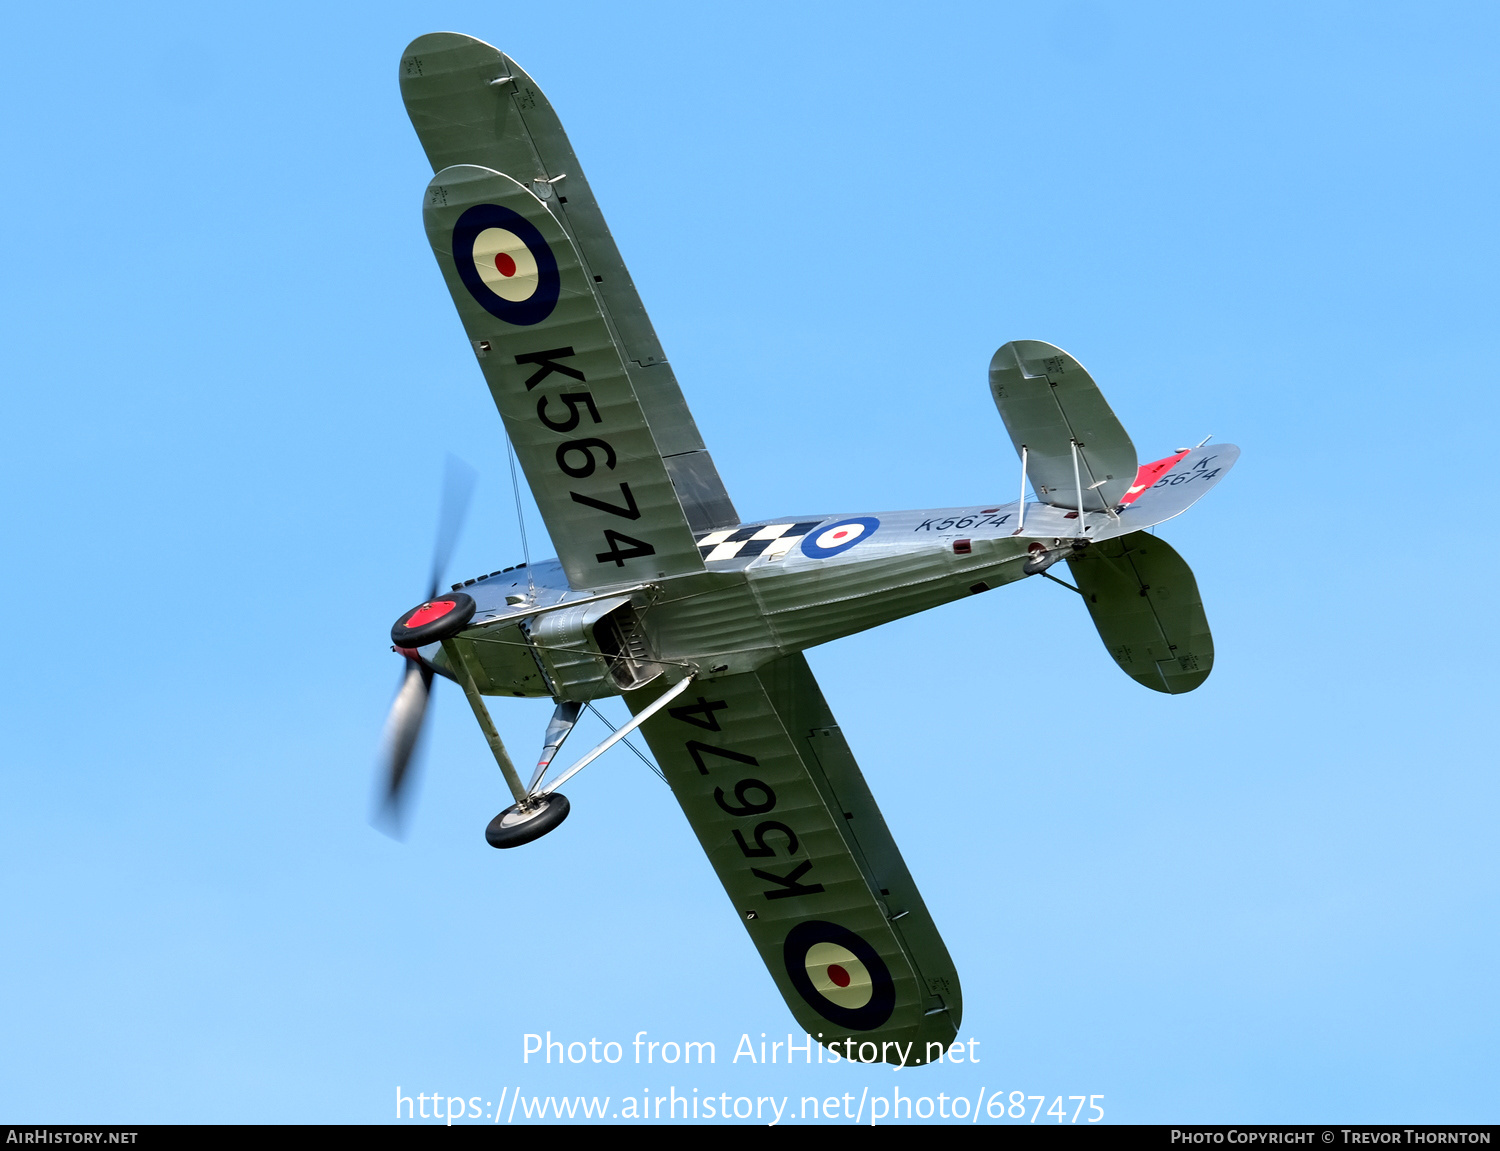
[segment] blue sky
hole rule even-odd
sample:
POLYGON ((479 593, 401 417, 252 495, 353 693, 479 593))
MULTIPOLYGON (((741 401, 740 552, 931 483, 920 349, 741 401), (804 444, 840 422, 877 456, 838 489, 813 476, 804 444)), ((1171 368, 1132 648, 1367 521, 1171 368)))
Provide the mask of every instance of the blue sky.
MULTIPOLYGON (((775 1095, 851 1092, 1101 1094, 1108 1120, 1143 1122, 1495 1122, 1497 1059, 1493 537, 1486 518, 1495 417, 1497 11, 1484 4, 278 4, 228 10, 185 5, 11 7, 0 19, 12 51, 4 139, 0 503, 5 519, 4 836, 0 838, 0 1118, 28 1122, 387 1121, 396 1088, 494 1102, 501 1093, 775 1095), (1089 367, 1147 459, 1212 433, 1245 453, 1212 497, 1160 531, 1194 566, 1217 640, 1214 676, 1192 696, 1160 698, 1121 676, 1069 594, 1038 579, 812 651, 810 660, 956 959, 980 1063, 928 1069, 758 1066, 730 1059, 741 1035, 779 1037, 793 1026, 667 790, 637 760, 616 751, 569 787, 573 816, 546 841, 501 855, 481 837, 504 792, 457 692, 439 693, 409 841, 396 845, 367 826, 380 728, 399 674, 386 631, 422 590, 445 451, 482 473, 454 579, 520 560, 501 430, 422 235, 418 201, 430 173, 398 99, 396 61, 415 34, 466 31, 513 53, 557 106, 737 505, 745 517, 944 506, 1011 497, 1017 465, 984 383, 993 348, 1015 337, 1059 343, 1089 367), (523 1034, 622 1041, 713 1040, 713 1068, 522 1064, 523 1034)), ((511 747, 539 745, 547 703, 495 706, 511 747)))

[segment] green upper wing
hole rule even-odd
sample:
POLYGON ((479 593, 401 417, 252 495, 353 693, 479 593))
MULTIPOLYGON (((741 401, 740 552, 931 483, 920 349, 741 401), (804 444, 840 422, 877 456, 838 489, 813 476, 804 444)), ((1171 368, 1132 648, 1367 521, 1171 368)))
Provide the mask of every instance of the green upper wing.
MULTIPOLYGON (((950 957, 804 657, 796 653, 753 672, 704 681, 641 728, 736 910, 800 1026, 852 1058, 912 1065, 927 1062, 927 1043, 949 1045, 957 1033, 962 1009, 959 981, 950 957)), ((666 689, 657 684, 625 697, 638 712, 666 689)))
POLYGON ((629 274, 555 112, 537 85, 511 59, 486 43, 465 35, 444 32, 421 36, 406 48, 401 65, 401 88, 407 110, 434 170, 467 163, 509 174, 538 194, 572 241, 621 352, 625 369, 690 525, 698 532, 739 524, 738 516, 704 444, 629 274))
POLYGON ((1190 568, 1175 550, 1159 538, 1145 532, 1135 532, 1095 544, 1068 557, 1069 566, 1105 646, 1122 670, 1146 687, 1173 695, 1193 690, 1209 676, 1214 660, 1213 642, 1197 585, 1190 568))
POLYGON ((566 233, 541 200, 511 177, 475 165, 456 165, 439 171, 427 189, 424 216, 429 240, 558 553, 570 586, 585 588, 704 570, 693 534, 586 271, 566 233))

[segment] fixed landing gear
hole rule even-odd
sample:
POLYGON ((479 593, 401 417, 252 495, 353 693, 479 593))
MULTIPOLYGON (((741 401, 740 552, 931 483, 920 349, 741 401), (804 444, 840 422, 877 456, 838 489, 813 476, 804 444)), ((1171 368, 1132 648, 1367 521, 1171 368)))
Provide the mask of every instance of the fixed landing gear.
POLYGON ((1075 554, 1080 553, 1089 547, 1093 541, 1086 537, 1080 537, 1066 541, 1054 539, 1054 548, 1050 549, 1040 542, 1034 542, 1028 548, 1029 558, 1023 563, 1022 570, 1025 575, 1044 574, 1048 568, 1068 555, 1070 551, 1075 554))
POLYGON ((576 723, 583 705, 577 702, 560 700, 548 729, 543 752, 529 786, 523 784, 501 740, 479 690, 468 653, 450 637, 442 640, 444 650, 505 780, 516 802, 491 820, 484 835, 491 846, 502 849, 516 847, 540 838, 563 822, 569 811, 569 803, 556 789, 688 689, 697 677, 694 669, 549 784, 542 785, 543 778, 556 753, 576 723))
POLYGON ((496 815, 486 828, 485 836, 488 843, 498 849, 512 848, 534 841, 554 829, 566 819, 570 809, 569 801, 562 794, 552 793, 532 798, 528 802, 515 804, 496 815))

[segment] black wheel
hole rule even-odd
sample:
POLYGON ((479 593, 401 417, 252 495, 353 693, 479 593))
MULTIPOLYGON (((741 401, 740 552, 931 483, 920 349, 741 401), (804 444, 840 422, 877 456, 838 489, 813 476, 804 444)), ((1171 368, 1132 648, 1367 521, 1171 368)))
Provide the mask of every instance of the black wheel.
POLYGON ((1028 549, 1029 558, 1023 563, 1022 571, 1024 575, 1031 576, 1045 571, 1062 557, 1060 552, 1049 552, 1043 544, 1033 542, 1028 549))
POLYGON ((392 642, 399 648, 414 649, 452 637, 462 631, 476 613, 476 603, 470 596, 460 591, 443 594, 404 613, 393 626, 391 632, 392 642))
POLYGON ((523 810, 520 805, 514 805, 499 813, 487 826, 485 836, 488 843, 498 849, 513 848, 530 842, 550 832, 565 820, 570 810, 569 801, 562 794, 552 794, 536 800, 529 809, 523 810))

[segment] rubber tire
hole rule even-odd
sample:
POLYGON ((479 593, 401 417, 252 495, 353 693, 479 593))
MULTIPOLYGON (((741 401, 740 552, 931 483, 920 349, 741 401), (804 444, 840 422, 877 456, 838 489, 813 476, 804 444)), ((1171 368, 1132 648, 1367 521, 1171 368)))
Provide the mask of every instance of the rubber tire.
POLYGON ((426 602, 403 613, 391 630, 391 640, 397 648, 415 649, 453 637, 463 630, 475 614, 477 607, 473 598, 462 592, 449 592, 436 595, 431 602, 453 601, 455 607, 443 615, 413 628, 406 626, 406 620, 426 606, 426 602))
POLYGON ((1030 576, 1042 573, 1064 557, 1060 555, 1045 555, 1025 561, 1022 570, 1024 575, 1030 576))
POLYGON ((504 822, 506 816, 516 813, 518 805, 514 805, 497 814, 486 828, 485 837, 490 846, 500 849, 517 847, 542 837, 562 823, 568 816, 570 809, 569 801, 563 795, 555 793, 544 797, 542 809, 524 822, 505 826, 504 822))

